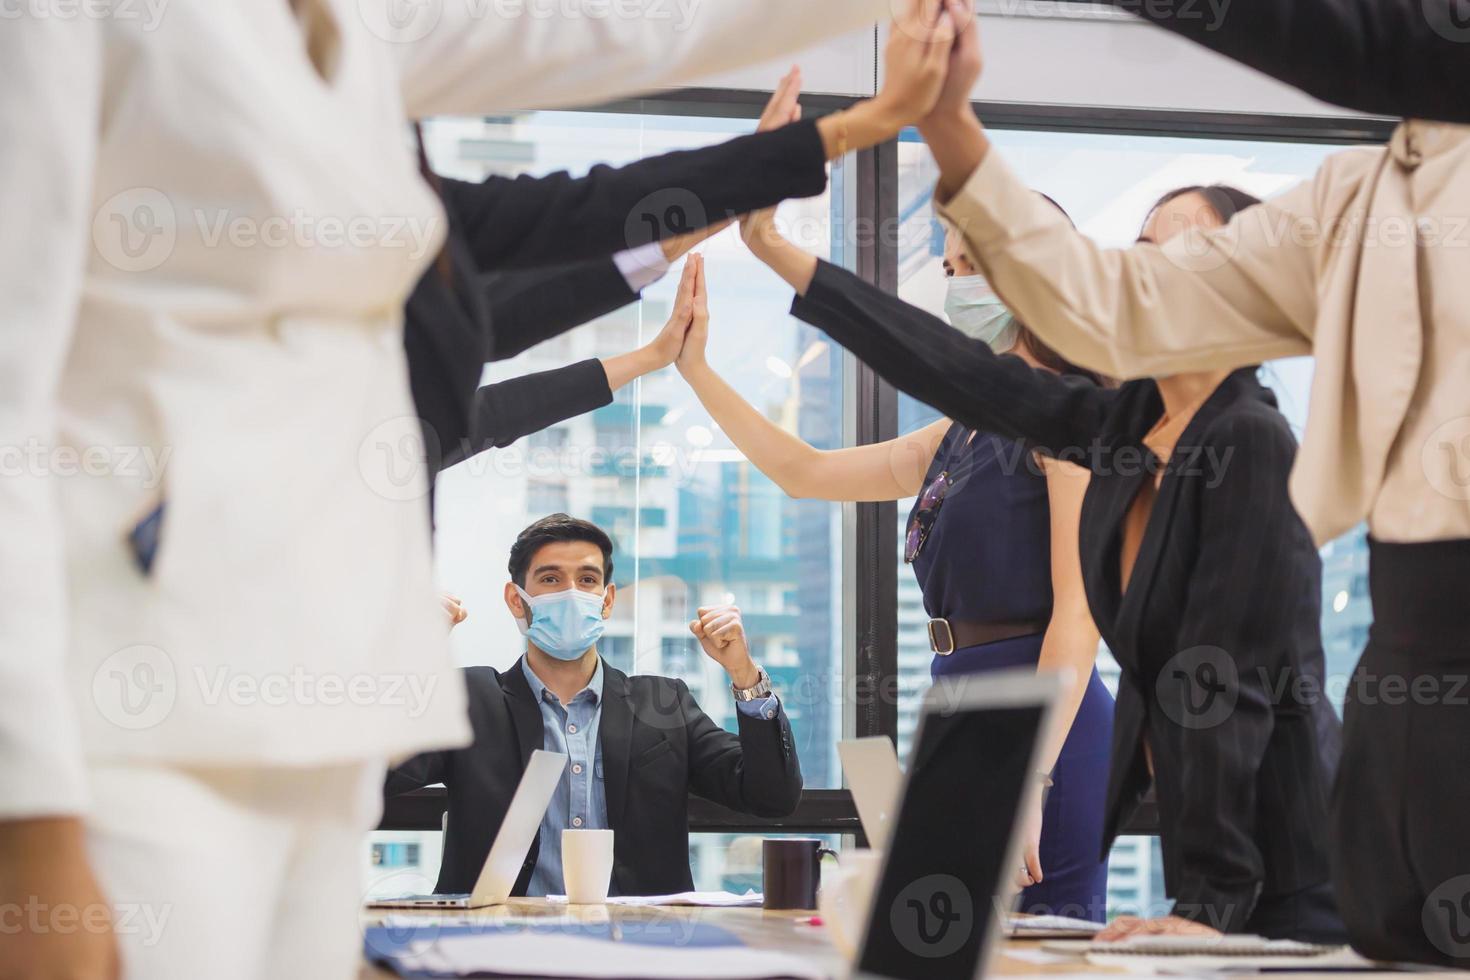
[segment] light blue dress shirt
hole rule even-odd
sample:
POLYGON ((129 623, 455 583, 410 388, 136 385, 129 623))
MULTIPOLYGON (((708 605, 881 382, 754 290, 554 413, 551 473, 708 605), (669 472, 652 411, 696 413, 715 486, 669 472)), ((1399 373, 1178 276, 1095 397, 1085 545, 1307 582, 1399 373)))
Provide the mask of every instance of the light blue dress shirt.
MULTIPOLYGON (((604 674, 600 657, 588 685, 565 705, 544 684, 522 656, 520 666, 540 709, 543 726, 543 750, 565 753, 570 759, 541 823, 539 856, 529 884, 528 895, 533 897, 565 893, 562 869, 561 833, 563 829, 608 829, 603 761, 598 735, 600 725, 604 674)), ((748 717, 773 720, 779 701, 774 693, 758 701, 736 701, 737 710, 748 717)))

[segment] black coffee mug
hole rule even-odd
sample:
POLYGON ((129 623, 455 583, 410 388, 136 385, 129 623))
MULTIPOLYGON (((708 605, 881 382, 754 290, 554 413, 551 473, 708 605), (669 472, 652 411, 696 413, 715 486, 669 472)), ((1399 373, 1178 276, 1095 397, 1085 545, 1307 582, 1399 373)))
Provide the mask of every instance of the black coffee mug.
POLYGON ((768 838, 763 840, 763 908, 770 910, 814 910, 817 906, 817 894, 820 883, 820 862, 824 855, 837 856, 835 851, 822 845, 821 840, 797 838, 768 838))

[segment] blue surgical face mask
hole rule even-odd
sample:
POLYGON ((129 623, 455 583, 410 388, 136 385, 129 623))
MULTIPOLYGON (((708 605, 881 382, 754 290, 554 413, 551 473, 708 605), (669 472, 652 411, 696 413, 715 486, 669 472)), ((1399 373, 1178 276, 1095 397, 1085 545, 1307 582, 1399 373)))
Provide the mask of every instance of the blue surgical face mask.
POLYGON ((530 623, 517 617, 518 627, 531 643, 553 658, 564 661, 575 661, 599 642, 605 630, 606 622, 603 616, 605 592, 593 593, 574 588, 532 596, 519 587, 515 587, 530 615, 530 623))
POLYGON ((1015 344, 1019 335, 1019 327, 1014 317, 993 291, 982 275, 950 277, 945 303, 945 311, 951 325, 972 338, 986 343, 996 352, 1009 351, 1015 344))

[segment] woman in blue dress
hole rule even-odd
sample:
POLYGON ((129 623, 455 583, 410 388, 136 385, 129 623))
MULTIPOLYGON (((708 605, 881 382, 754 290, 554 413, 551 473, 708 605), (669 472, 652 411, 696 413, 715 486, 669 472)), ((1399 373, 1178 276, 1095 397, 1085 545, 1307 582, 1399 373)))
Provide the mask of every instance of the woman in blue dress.
MULTIPOLYGON (((1033 456, 1019 443, 943 420, 886 443, 828 451, 818 450, 770 420, 736 393, 705 361, 708 325, 702 257, 696 255, 695 313, 677 367, 714 420, 749 461, 793 498, 873 502, 914 498, 903 549, 921 587, 928 615, 933 677, 1029 666, 1073 677, 1061 708, 1058 731, 1044 751, 1039 779, 1050 785, 1037 811, 1026 815, 1024 868, 1018 869, 1022 911, 1104 920, 1108 864, 1101 853, 1113 701, 1094 668, 1099 640, 1083 591, 1077 548, 1081 501, 1089 478, 1079 467, 1033 456)), ((1062 360, 1012 318, 965 259, 952 234, 946 241, 947 311, 954 326, 1040 368, 1077 376, 1077 384, 1095 384, 1097 379, 1062 360)))

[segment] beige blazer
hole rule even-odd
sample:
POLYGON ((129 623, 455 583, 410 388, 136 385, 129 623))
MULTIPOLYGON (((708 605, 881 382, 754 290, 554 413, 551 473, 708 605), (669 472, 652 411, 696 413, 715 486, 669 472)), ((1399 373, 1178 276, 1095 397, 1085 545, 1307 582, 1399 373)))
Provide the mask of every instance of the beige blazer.
POLYGON ((962 230, 971 256, 1014 312, 1052 346, 1078 363, 1124 379, 1239 366, 1287 356, 1313 354, 1317 362, 1304 441, 1291 480, 1292 499, 1320 544, 1365 520, 1381 541, 1411 542, 1470 537, 1470 128, 1411 121, 1402 124, 1386 147, 1351 149, 1329 158, 1313 179, 1211 231, 1190 230, 1161 247, 1145 243, 1123 250, 1104 250, 1073 230, 1059 212, 1026 188, 993 149, 941 213, 962 230))

